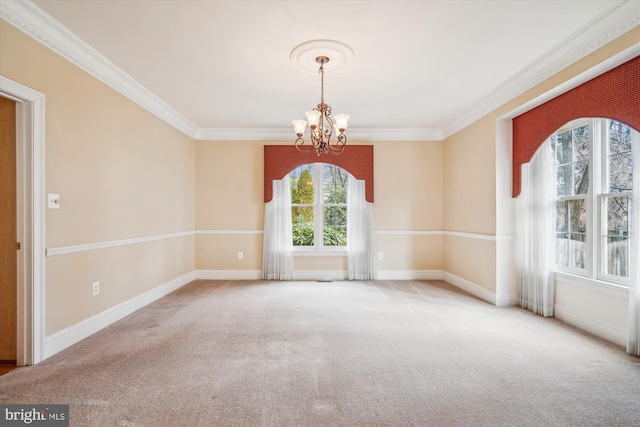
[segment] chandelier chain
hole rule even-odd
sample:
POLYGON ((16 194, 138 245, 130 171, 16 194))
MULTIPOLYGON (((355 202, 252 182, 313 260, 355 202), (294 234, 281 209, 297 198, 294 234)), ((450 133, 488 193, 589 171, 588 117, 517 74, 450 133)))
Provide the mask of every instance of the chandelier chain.
POLYGON ((319 71, 321 75, 321 103, 324 104, 324 67, 323 69, 324 62, 321 62, 320 66, 319 71))

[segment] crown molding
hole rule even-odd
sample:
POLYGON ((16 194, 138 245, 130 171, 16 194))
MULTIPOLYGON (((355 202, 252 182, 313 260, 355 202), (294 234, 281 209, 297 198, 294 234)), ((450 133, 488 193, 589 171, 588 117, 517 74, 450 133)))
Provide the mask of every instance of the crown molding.
POLYGON ((169 124, 192 138, 197 134, 198 128, 191 122, 153 93, 45 12, 30 1, 0 1, 0 17, 72 63, 90 74, 169 124))
POLYGON ((532 99, 501 116, 500 119, 512 119, 586 82, 626 62, 640 55, 640 40, 639 42, 599 63, 595 66, 581 73, 546 92, 532 99))
MULTIPOLYGON (((199 128, 152 92, 146 88, 29 0, 0 2, 0 17, 66 59, 141 106, 167 123, 195 140, 287 140, 293 138, 291 129, 261 129, 199 128)), ((445 139, 519 95, 625 33, 640 25, 640 11, 637 6, 637 0, 623 0, 576 32, 569 38, 530 64, 480 102, 468 109, 466 113, 457 116, 444 125, 442 129, 405 128, 401 129, 350 129, 348 139, 356 141, 441 140, 445 139)))
POLYGON ((435 141, 444 139, 444 134, 441 129, 433 128, 378 128, 362 129, 356 128, 348 130, 348 136, 349 140, 366 141, 435 141))
POLYGON ((292 135, 294 135, 293 128, 289 129, 280 128, 276 129, 270 128, 200 128, 195 137, 196 140, 223 141, 254 141, 258 140, 271 141, 279 141, 292 139, 292 135))
POLYGON ((625 33, 640 25, 640 9, 636 0, 623 0, 584 26, 563 42, 529 64, 490 94, 482 101, 469 108, 466 113, 450 121, 444 126, 443 137, 447 138, 540 83, 600 48, 625 33))
MULTIPOLYGON (((199 140, 225 141, 246 140, 286 141, 295 139, 295 135, 292 128, 280 128, 276 129, 266 128, 210 128, 206 129, 199 129, 193 138, 199 140)), ((444 139, 442 130, 438 129, 402 128, 397 129, 381 128, 376 128, 372 129, 352 129, 347 132, 348 139, 351 141, 435 141, 444 139)))

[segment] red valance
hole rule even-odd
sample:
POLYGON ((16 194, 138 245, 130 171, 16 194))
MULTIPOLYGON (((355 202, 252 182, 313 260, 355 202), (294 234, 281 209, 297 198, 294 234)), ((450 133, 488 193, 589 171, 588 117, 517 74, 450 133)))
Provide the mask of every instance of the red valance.
POLYGON ((373 203, 373 145, 360 145, 346 146, 342 154, 338 155, 327 154, 318 156, 314 153, 301 153, 293 145, 264 145, 264 203, 270 202, 272 198, 272 181, 282 179, 288 173, 299 166, 312 163, 324 163, 338 166, 346 170, 357 179, 365 181, 366 200, 373 203))
POLYGON ((573 120, 584 117, 616 119, 640 131, 640 55, 588 81, 513 119, 513 148, 512 197, 517 197, 521 190, 521 165, 530 161, 537 150, 553 133, 565 124, 573 120))

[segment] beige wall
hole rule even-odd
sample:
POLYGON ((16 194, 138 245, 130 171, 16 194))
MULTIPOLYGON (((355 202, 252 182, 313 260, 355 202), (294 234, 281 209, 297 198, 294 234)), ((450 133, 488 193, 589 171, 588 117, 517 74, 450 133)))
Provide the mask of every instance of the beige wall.
MULTIPOLYGON (((0 74, 45 95, 46 115, 46 160, 45 191, 61 194, 60 210, 46 209, 46 248, 54 248, 194 230, 195 144, 191 139, 7 23, 0 20, 0 74)), ((192 235, 165 240, 64 255, 46 257, 45 267, 46 334, 50 335, 130 299, 193 270, 194 239, 192 235), (93 298, 91 283, 101 281, 101 294, 93 298)))
MULTIPOLYGON (((262 235, 249 232, 263 229, 263 151, 264 141, 197 141, 196 148, 196 228, 202 232, 197 237, 196 270, 261 270, 262 235), (237 251, 244 251, 244 260, 237 260, 237 251)), ((442 235, 419 234, 414 231, 442 230, 442 165, 443 142, 421 141, 374 142, 374 172, 375 186, 374 221, 376 230, 395 232, 399 234, 379 235, 376 240, 378 251, 383 251, 384 259, 379 262, 379 268, 387 270, 440 270, 442 266, 442 235)), ((294 266, 295 270, 346 270, 345 259, 304 256, 295 258, 294 266)), ((291 144, 291 141, 271 142, 267 144, 291 144)))
POLYGON ((374 143, 374 168, 375 190, 374 217, 377 251, 383 252, 383 260, 376 260, 377 268, 383 277, 393 275, 393 271, 442 271, 442 234, 425 232, 440 232, 443 227, 443 143, 439 141, 390 141, 374 143))
POLYGON ((495 119, 489 117, 472 124, 464 129, 448 138, 444 144, 444 230, 451 231, 473 233, 488 235, 495 235, 496 198, 495 175, 496 168, 495 159, 495 119))
POLYGON ((374 217, 376 230, 441 230, 443 225, 443 162, 443 143, 439 141, 387 141, 389 142, 374 142, 374 168, 375 190, 374 217))
POLYGON ((263 150, 264 142, 248 141, 197 141, 196 146, 196 229, 201 230, 262 230, 264 208, 263 197, 263 150))

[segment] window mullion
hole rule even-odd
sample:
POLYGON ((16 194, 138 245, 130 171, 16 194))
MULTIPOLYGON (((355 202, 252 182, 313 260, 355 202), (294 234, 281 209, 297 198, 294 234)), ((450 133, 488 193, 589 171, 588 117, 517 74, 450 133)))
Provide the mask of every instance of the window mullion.
POLYGON ((602 176, 602 133, 605 129, 602 125, 602 120, 594 119, 590 119, 590 125, 591 129, 590 134, 590 165, 589 178, 590 182, 587 203, 588 242, 588 276, 594 279, 598 277, 601 253, 600 249, 601 245, 601 226, 600 207, 601 201, 597 196, 601 192, 602 180, 597 178, 602 176))
POLYGON ((315 249, 321 249, 323 246, 323 218, 322 195, 323 186, 322 173, 323 169, 322 164, 316 164, 314 171, 314 243, 315 249))

